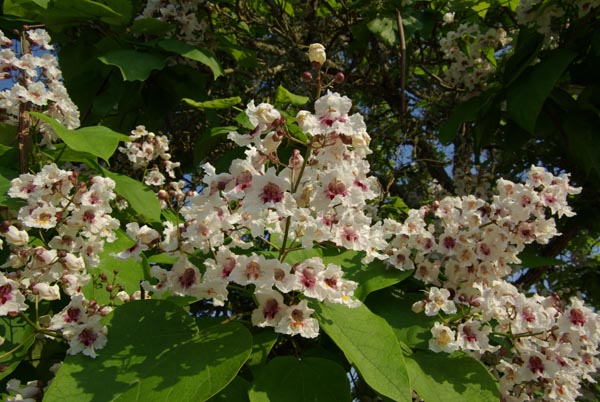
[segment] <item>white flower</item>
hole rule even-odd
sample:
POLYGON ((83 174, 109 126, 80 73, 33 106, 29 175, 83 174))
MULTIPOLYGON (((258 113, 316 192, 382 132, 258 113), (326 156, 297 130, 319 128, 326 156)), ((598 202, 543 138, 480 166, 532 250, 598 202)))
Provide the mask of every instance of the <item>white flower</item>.
POLYGON ((438 313, 440 309, 447 314, 454 314, 457 310, 455 305, 453 301, 449 300, 450 296, 450 292, 446 288, 441 288, 432 287, 429 291, 428 300, 425 306, 425 314, 429 316, 434 316, 438 313))
POLYGON ((435 352, 442 352, 451 353, 459 349, 455 339, 455 332, 448 327, 437 322, 436 322, 431 330, 433 336, 429 343, 429 349, 435 352))
POLYGON ((454 22, 455 16, 455 12, 448 12, 444 14, 443 19, 444 24, 449 24, 454 22))
POLYGON ((69 348, 66 353, 73 355, 80 352, 93 358, 96 358, 96 350, 101 349, 106 345, 107 339, 107 327, 102 325, 100 316, 95 315, 88 319, 85 323, 68 326, 63 332, 65 338, 69 340, 69 348))
POLYGON ((287 308, 284 304, 282 294, 272 289, 262 289, 255 292, 255 296, 258 303, 258 308, 252 313, 252 324, 259 327, 267 327, 265 326, 273 327, 277 326, 284 314, 287 308))
POLYGON ((27 306, 24 302, 25 298, 19 290, 19 283, 7 278, 0 272, 0 316, 5 316, 10 313, 15 313, 26 310, 27 306))
POLYGON ((306 338, 314 338, 318 336, 319 332, 319 327, 318 320, 309 317, 315 310, 308 308, 306 300, 302 300, 299 304, 288 307, 283 318, 280 321, 276 328, 276 332, 291 335, 300 335, 306 338))

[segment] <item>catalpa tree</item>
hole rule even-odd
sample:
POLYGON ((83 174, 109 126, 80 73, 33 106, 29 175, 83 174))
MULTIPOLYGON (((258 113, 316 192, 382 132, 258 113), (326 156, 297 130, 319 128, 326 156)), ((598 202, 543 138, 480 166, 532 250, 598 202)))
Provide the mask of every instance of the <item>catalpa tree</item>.
POLYGON ((561 401, 594 400, 600 329, 595 284, 598 232, 594 218, 599 167, 594 132, 599 117, 592 71, 597 58, 598 4, 592 1, 428 2, 362 2, 230 1, 4 0, 1 20, 0 167, 2 218, 0 225, 0 376, 6 401, 220 400, 235 401, 561 401))

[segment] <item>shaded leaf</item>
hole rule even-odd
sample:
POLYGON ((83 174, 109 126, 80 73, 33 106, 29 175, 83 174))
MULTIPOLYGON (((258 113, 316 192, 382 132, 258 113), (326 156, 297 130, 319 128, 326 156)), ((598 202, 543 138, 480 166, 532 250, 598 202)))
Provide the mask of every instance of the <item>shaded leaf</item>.
POLYGON ((216 395, 208 400, 210 402, 224 401, 222 402, 249 402, 248 392, 250 388, 250 384, 245 380, 237 375, 227 386, 216 395))
POLYGON ((258 374, 249 392, 250 402, 313 402, 350 401, 350 388, 348 379, 343 368, 335 362, 325 359, 311 357, 299 359, 289 356, 273 358, 258 374))
POLYGON ((387 291, 373 293, 367 300, 368 307, 375 313, 385 319, 392 328, 398 339, 412 349, 420 348, 428 351, 428 342, 431 337, 430 330, 438 317, 430 317, 423 314, 417 314, 412 311, 412 305, 416 302, 425 298, 425 293, 414 294, 414 293, 403 294, 387 291))
POLYGON ((36 340, 34 330, 21 316, 13 317, 4 316, 0 318, 0 335, 4 340, 0 354, 0 380, 11 374, 19 364, 22 359, 26 357, 28 351, 36 340))
POLYGON ((117 66, 121 72, 122 76, 125 81, 145 81, 150 75, 153 70, 161 70, 166 66, 167 58, 162 55, 155 53, 142 52, 131 49, 114 49, 97 58, 105 64, 117 66))
POLYGON ((576 56, 576 53, 567 49, 557 49, 550 52, 549 56, 545 58, 539 63, 526 72, 508 89, 507 96, 507 107, 508 113, 514 121, 522 127, 530 132, 534 131, 536 121, 546 99, 563 74, 566 69, 576 56))
POLYGON ((95 360, 83 355, 68 356, 45 395, 44 402, 76 401, 80 402, 127 401, 161 402, 168 401, 199 401, 208 399, 223 389, 235 376, 249 355, 252 342, 251 336, 242 324, 233 322, 223 325, 216 325, 199 332, 194 321, 186 311, 169 302, 153 300, 127 302, 103 319, 108 328, 109 340, 105 348, 101 350, 95 360))
POLYGON ((227 141, 227 137, 228 133, 237 129, 237 127, 231 126, 225 127, 212 127, 209 131, 204 133, 199 137, 194 146, 194 163, 198 164, 205 161, 205 160, 218 146, 227 141))
POLYGON ((130 29, 132 33, 140 34, 159 35, 163 35, 175 29, 175 27, 167 22, 163 21, 153 18, 141 18, 133 21, 130 29))
POLYGON ((495 402, 499 401, 499 394, 496 382, 490 373, 481 362, 461 352, 450 354, 417 350, 410 356, 406 357, 406 363, 411 380, 411 384, 420 397, 426 402, 438 402, 442 394, 444 402, 462 402, 466 401, 495 402))
POLYGON ((166 39, 159 42, 158 45, 163 49, 177 54, 181 56, 201 63, 208 67, 211 71, 215 80, 224 74, 224 72, 213 53, 207 50, 200 49, 181 41, 174 39, 166 39))
POLYGON ((321 327, 344 353, 349 362, 354 365, 368 385, 377 392, 396 401, 412 401, 409 378, 403 354, 403 348, 392 330, 384 319, 374 314, 364 305, 354 308, 349 308, 339 304, 333 305, 319 304, 314 307, 321 327))

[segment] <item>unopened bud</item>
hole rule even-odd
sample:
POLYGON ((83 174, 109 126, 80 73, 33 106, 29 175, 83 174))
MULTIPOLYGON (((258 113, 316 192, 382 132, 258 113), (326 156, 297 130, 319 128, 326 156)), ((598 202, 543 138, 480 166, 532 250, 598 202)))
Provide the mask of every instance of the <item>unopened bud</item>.
POLYGON ((296 170, 300 169, 304 161, 303 157, 298 149, 294 149, 291 156, 289 160, 289 166, 292 170, 296 170))
POLYGON ((157 195, 160 200, 167 200, 169 197, 169 195, 167 191, 161 189, 161 190, 158 191, 157 195))
POLYGON ((334 77, 334 81, 338 84, 342 84, 345 80, 345 75, 341 72, 337 72, 334 77))
POLYGON ((311 82, 313 78, 312 74, 308 71, 305 71, 302 75, 302 80, 305 82, 311 82))
POLYGON ((314 43, 309 46, 309 59, 314 67, 319 70, 324 63, 325 63, 326 59, 326 55, 325 48, 322 44, 318 43, 314 43))

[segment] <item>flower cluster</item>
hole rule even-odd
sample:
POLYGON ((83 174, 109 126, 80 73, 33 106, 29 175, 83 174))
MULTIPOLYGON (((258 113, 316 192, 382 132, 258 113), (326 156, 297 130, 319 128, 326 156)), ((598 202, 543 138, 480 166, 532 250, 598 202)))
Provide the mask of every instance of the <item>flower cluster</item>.
POLYGON ((103 251, 104 243, 115 241, 115 231, 119 226, 119 221, 111 216, 112 209, 110 203, 115 197, 114 188, 115 184, 112 179, 96 176, 83 181, 76 172, 59 169, 55 164, 45 165, 37 175, 24 174, 12 180, 8 195, 14 198, 20 198, 28 203, 18 211, 18 219, 25 230, 21 230, 7 222, 0 226, 0 234, 10 246, 10 255, 2 267, 8 270, 0 275, 0 315, 14 315, 28 308, 27 300, 58 300, 62 291, 73 299, 63 312, 54 316, 48 330, 57 331, 70 342, 69 354, 80 351, 95 357, 94 349, 104 346, 106 329, 98 321, 110 310, 84 300, 80 289, 91 281, 88 269, 99 265, 99 254, 103 251), (39 229, 40 241, 30 242, 27 229, 39 229))
POLYGON ((545 2, 537 0, 521 0, 518 4, 516 11, 517 22, 523 26, 533 25, 537 27, 538 32, 545 35, 547 39, 556 41, 556 37, 552 38, 556 31, 552 27, 558 20, 568 15, 570 19, 576 19, 581 18, 590 13, 592 9, 597 8, 600 4, 600 0, 572 0, 557 2, 545 2))
POLYGON ((455 86, 463 88, 471 92, 483 88, 486 80, 495 70, 495 65, 490 58, 499 50, 506 47, 512 38, 507 36, 507 32, 501 28, 490 28, 484 33, 480 32, 480 27, 475 24, 464 23, 459 25, 457 29, 448 32, 445 37, 441 38, 439 43, 445 59, 449 60, 450 64, 445 72, 445 79, 455 86), (492 56, 488 55, 491 50, 492 56))
MULTIPOLYGON (((186 221, 178 226, 166 223, 160 247, 165 251, 179 256, 178 262, 169 271, 155 265, 150 271, 157 280, 155 284, 145 283, 146 289, 155 294, 168 293, 212 300, 215 305, 222 305, 228 297, 227 285, 231 283, 243 286, 252 285, 258 306, 251 317, 254 325, 274 327, 277 332, 313 337, 318 335, 318 322, 310 317, 311 311, 304 300, 297 304, 286 305, 284 296, 293 292, 309 298, 354 306, 358 303, 352 296, 357 283, 343 279, 342 267, 326 263, 316 257, 290 265, 284 261, 288 253, 299 248, 312 249, 314 244, 328 242, 347 249, 367 251, 372 260, 376 248, 384 246, 378 231, 371 229, 371 218, 365 214, 366 202, 378 196, 377 181, 368 175, 369 166, 364 157, 370 152, 368 148, 369 138, 361 115, 348 115, 352 102, 336 93, 328 93, 316 101, 314 114, 307 111, 298 112, 296 121, 306 138, 305 152, 294 148, 287 163, 280 162, 277 151, 283 140, 302 142, 288 133, 283 116, 270 104, 249 102, 246 112, 254 128, 249 134, 230 133, 229 138, 246 149, 246 158, 234 160, 227 173, 217 173, 211 165, 206 164, 203 190, 189 198, 189 203, 179 211, 186 221), (215 258, 207 258, 200 270, 185 256, 199 251, 203 254, 213 253, 215 258), (270 244, 273 249, 269 254, 243 252, 253 246, 256 239, 270 244)), ((155 236, 147 236, 143 248, 157 243, 155 236)), ((140 240, 143 227, 131 236, 140 240)))
POLYGON ((198 45, 204 42, 204 34, 207 27, 207 23, 205 19, 198 19, 198 13, 204 1, 156 0, 148 0, 144 9, 138 19, 145 18, 158 20, 173 25, 171 32, 175 33, 177 38, 191 45, 198 45))
MULTIPOLYGON (((27 104, 29 110, 39 111, 57 120, 69 129, 79 128, 79 111, 70 98, 62 81, 62 74, 53 50, 48 33, 42 29, 27 30, 23 37, 32 48, 27 52, 21 52, 15 49, 19 45, 6 37, 0 30, 0 72, 1 80, 13 80, 11 87, 0 92, 0 109, 4 110, 3 118, 6 123, 17 126, 19 122, 20 105, 27 104)), ((52 128, 46 123, 40 122, 39 127, 43 137, 40 143, 49 144, 55 142, 57 138, 52 128)))
MULTIPOLYGON (((129 137, 131 141, 125 143, 118 148, 120 152, 126 155, 134 171, 143 171, 143 182, 149 186, 160 189, 166 188, 171 197, 180 198, 184 197, 183 190, 183 182, 175 181, 168 182, 166 178, 176 179, 175 169, 180 166, 180 162, 172 162, 169 150, 169 142, 167 137, 163 135, 157 135, 146 130, 145 126, 139 125, 131 133, 129 137)), ((162 207, 166 206, 165 201, 166 197, 161 197, 162 207)))
POLYGON ((416 303, 412 309, 430 316, 451 317, 442 323, 437 322, 431 331, 430 349, 437 352, 450 352, 462 350, 478 358, 492 354, 499 360, 493 367, 499 378, 504 400, 531 400, 536 392, 543 392, 545 400, 574 400, 582 378, 587 380, 600 364, 595 356, 600 338, 600 317, 582 305, 580 300, 572 298, 570 306, 563 306, 557 298, 536 295, 528 297, 504 279, 512 272, 511 265, 520 263, 518 256, 529 243, 545 244, 558 234, 553 216, 572 216, 573 212, 567 204, 567 197, 581 190, 569 185, 568 175, 557 177, 540 168, 532 167, 523 185, 500 179, 497 183, 497 194, 490 203, 472 196, 449 197, 419 210, 412 210, 403 224, 388 219, 384 224, 389 245, 386 251, 390 265, 400 270, 415 269, 415 277, 431 286, 425 299, 416 303), (505 348, 504 340, 512 344, 505 348))

